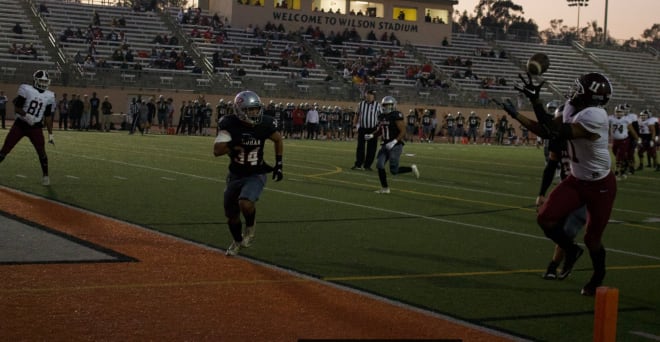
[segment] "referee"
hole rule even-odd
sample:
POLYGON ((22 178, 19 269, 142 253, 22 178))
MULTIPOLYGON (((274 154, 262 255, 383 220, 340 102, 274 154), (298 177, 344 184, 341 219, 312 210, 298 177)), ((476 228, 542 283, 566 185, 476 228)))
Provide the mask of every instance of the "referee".
POLYGON ((372 88, 365 92, 365 99, 358 104, 357 113, 354 119, 354 125, 357 129, 357 139, 356 158, 352 170, 365 170, 370 171, 375 158, 377 147, 377 143, 378 139, 365 140, 363 135, 373 133, 377 127, 378 123, 378 117, 381 113, 381 105, 375 101, 375 92, 372 88), (365 151, 365 144, 366 146, 366 154, 365 151))

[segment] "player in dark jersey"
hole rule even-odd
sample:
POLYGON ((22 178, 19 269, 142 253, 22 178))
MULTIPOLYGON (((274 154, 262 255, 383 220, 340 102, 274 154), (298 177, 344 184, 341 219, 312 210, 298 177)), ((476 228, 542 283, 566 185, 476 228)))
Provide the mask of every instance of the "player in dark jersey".
MULTIPOLYGON (((536 203, 537 209, 541 207, 545 201, 546 194, 555 176, 555 171, 559 168, 561 180, 564 180, 570 173, 570 158, 568 150, 567 141, 557 137, 553 137, 547 140, 548 144, 548 156, 544 170, 539 194, 536 199, 536 203)), ((542 275, 543 279, 550 280, 558 279, 562 280, 569 276, 573 268, 564 266, 559 274, 556 272, 559 265, 565 257, 565 252, 556 243, 555 245, 552 258, 547 267, 546 272, 542 275)), ((586 206, 582 206, 571 213, 566 219, 564 225, 564 233, 573 240, 586 223, 586 206)), ((559 105, 555 110, 554 115, 555 117, 563 115, 564 105, 559 105)))
POLYGON ((424 141, 424 140, 429 143, 432 142, 432 117, 430 111, 426 108, 423 113, 423 115, 421 119, 422 129, 423 134, 422 141, 424 141))
POLYGON ((272 172, 272 178, 276 181, 281 181, 283 177, 282 167, 283 143, 282 137, 275 127, 272 117, 263 116, 263 105, 258 95, 251 91, 242 91, 236 95, 234 102, 235 115, 224 116, 219 123, 219 131, 214 144, 214 156, 228 155, 230 157, 229 172, 224 193, 224 208, 233 242, 227 249, 226 254, 230 256, 237 255, 241 248, 250 246, 254 238, 256 210, 255 204, 263 190, 266 182, 266 173, 272 172), (266 138, 274 142, 276 163, 273 168, 264 162, 264 147, 266 138), (245 220, 245 230, 242 226, 241 213, 245 220))
POLYGON ((52 130, 52 118, 56 105, 56 101, 54 93, 48 89, 50 82, 47 71, 42 70, 37 70, 33 75, 34 85, 24 84, 19 86, 17 95, 13 102, 15 110, 16 119, 12 127, 6 137, 0 153, 0 161, 1 163, 23 137, 28 137, 37 152, 42 172, 42 184, 46 186, 50 185, 48 165, 48 158, 46 153, 45 144, 43 133, 43 126, 46 126, 49 136, 48 142, 54 145, 54 140, 52 130))
POLYGON ((473 144, 476 144, 477 140, 478 131, 480 124, 480 120, 479 118, 473 110, 467 120, 468 124, 468 143, 471 139, 473 144))
POLYGON ((404 117, 402 113, 396 110, 396 101, 394 97, 390 96, 385 96, 381 102, 382 112, 379 116, 379 123, 375 132, 370 134, 365 134, 365 140, 369 140, 381 135, 383 142, 377 156, 377 166, 379 178, 382 188, 375 193, 384 194, 389 194, 390 190, 387 180, 387 175, 385 169, 385 163, 389 162, 389 168, 392 175, 412 172, 419 179, 419 172, 417 167, 414 163, 409 167, 399 166, 399 161, 403 150, 406 127, 404 123, 404 117))

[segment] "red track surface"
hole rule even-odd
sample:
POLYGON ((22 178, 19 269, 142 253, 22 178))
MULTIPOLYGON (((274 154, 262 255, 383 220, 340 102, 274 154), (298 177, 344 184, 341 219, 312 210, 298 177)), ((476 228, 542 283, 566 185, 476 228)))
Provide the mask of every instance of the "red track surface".
POLYGON ((36 340, 91 340, 124 341, 133 340, 294 341, 301 339, 381 339, 408 338, 461 339, 467 341, 505 341, 503 337, 381 301, 325 284, 254 264, 242 259, 225 257, 221 252, 207 249, 150 231, 44 200, 0 188, 0 209, 26 219, 135 258, 139 262, 23 265, 0 266, 0 341, 36 340))

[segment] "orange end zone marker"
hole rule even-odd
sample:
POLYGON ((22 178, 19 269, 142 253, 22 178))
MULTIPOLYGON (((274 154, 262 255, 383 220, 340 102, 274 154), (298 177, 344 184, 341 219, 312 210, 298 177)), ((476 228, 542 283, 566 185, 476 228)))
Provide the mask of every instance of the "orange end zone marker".
POLYGON ((619 290, 616 288, 611 288, 603 286, 597 288, 595 301, 594 316, 594 325, 593 342, 616 342, 616 331, 618 311, 618 302, 619 290))

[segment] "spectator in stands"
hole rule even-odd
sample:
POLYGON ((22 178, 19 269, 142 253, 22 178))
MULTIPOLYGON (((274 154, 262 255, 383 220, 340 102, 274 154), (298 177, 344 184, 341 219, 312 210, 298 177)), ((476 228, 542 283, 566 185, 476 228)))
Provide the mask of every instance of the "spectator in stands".
POLYGON ((74 56, 74 62, 78 64, 82 64, 84 63, 85 59, 82 55, 80 51, 79 52, 78 50, 74 56))
POLYGON ((124 16, 125 15, 121 15, 119 19, 118 18, 118 23, 120 27, 125 27, 126 25, 126 20, 124 16))
POLYGON ((23 29, 20 24, 20 23, 17 22, 12 29, 12 32, 17 35, 19 35, 19 36, 23 34, 23 29))
POLYGON ((308 78, 309 76, 309 70, 307 68, 303 68, 300 73, 300 77, 303 78, 308 78))
POLYGON ((480 94, 479 94, 478 98, 480 105, 484 107, 487 106, 487 105, 489 101, 489 96, 486 90, 481 90, 480 94))
POLYGON ((90 55, 88 55, 83 63, 83 68, 86 70, 91 70, 95 69, 96 65, 92 56, 90 55))
POLYGON ((38 9, 38 13, 41 15, 45 15, 49 14, 49 11, 47 6, 45 2, 41 2, 38 9))
POLYGON ((447 37, 445 36, 442 41, 441 45, 444 47, 449 46, 449 43, 447 37))
POLYGON ((126 61, 130 63, 134 62, 134 57, 133 53, 131 49, 127 50, 125 55, 124 57, 126 61))
POLYGON ((21 54, 20 49, 17 45, 16 43, 12 43, 12 45, 8 48, 9 53, 14 54, 21 54))
POLYGON ((107 35, 106 39, 109 41, 118 41, 119 39, 119 37, 116 31, 114 30, 113 30, 107 35))
POLYGON ((469 79, 479 80, 476 74, 474 74, 471 67, 467 67, 464 73, 464 78, 469 79))
POLYGON ((92 25, 96 26, 100 26, 101 24, 100 16, 96 10, 93 10, 92 16, 93 14, 92 21, 92 25))
POLYGON ((397 18, 399 20, 405 20, 405 15, 404 11, 400 10, 397 18))

